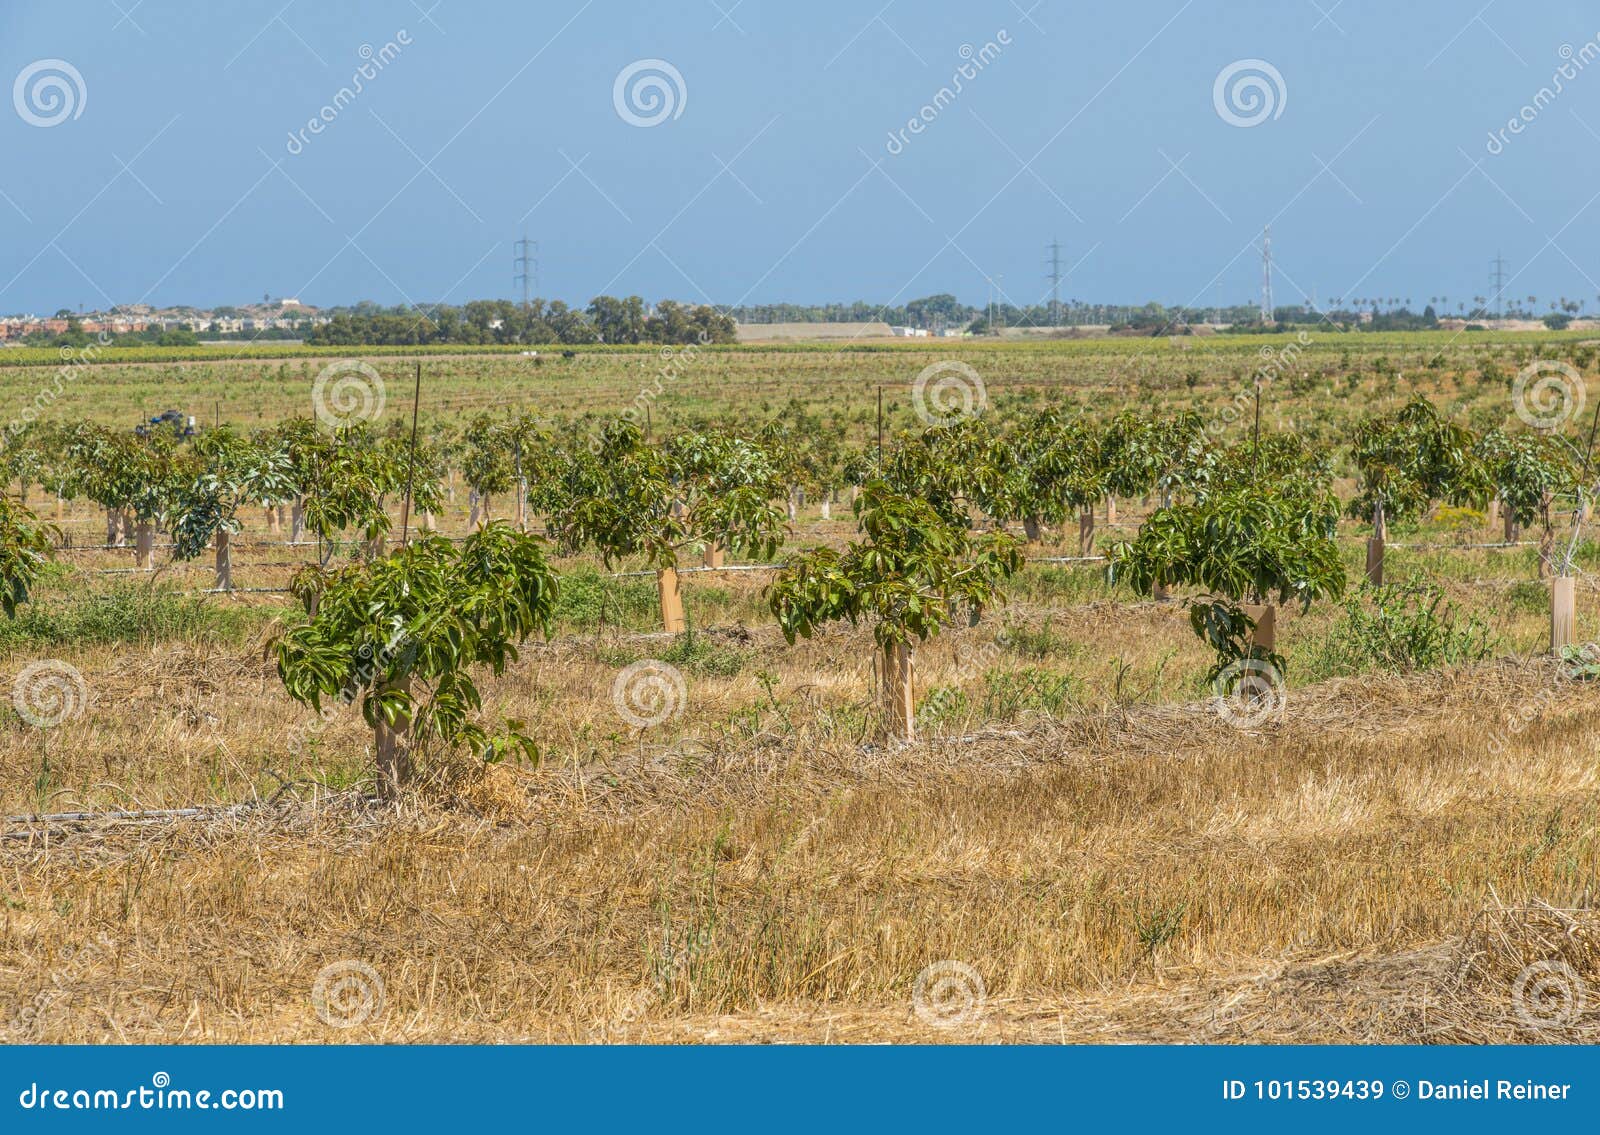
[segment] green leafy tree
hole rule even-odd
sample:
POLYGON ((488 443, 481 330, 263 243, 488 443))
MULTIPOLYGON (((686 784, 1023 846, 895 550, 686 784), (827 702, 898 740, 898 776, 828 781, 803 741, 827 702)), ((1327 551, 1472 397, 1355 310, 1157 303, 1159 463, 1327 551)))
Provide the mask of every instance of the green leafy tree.
POLYGON ((504 732, 491 736, 474 718, 483 706, 473 671, 484 668, 498 676, 518 657, 517 645, 536 632, 550 630, 558 592, 558 579, 546 561, 540 540, 493 521, 455 545, 439 536, 425 536, 380 559, 355 562, 328 576, 315 617, 279 637, 275 648, 279 675, 289 695, 317 710, 359 701, 364 719, 373 730, 379 794, 392 800, 415 777, 418 756, 430 744, 469 749, 490 761, 515 748, 536 759, 539 753, 518 722, 508 721, 504 732))
POLYGON ((1289 481, 1260 490, 1241 489, 1209 494, 1195 502, 1158 510, 1145 523, 1134 540, 1117 543, 1110 553, 1110 576, 1145 594, 1162 585, 1185 584, 1204 592, 1188 601, 1192 628, 1216 653, 1212 680, 1244 658, 1260 658, 1285 673, 1285 661, 1270 648, 1250 641, 1257 621, 1243 610, 1241 604, 1299 604, 1304 611, 1317 599, 1339 599, 1347 584, 1334 538, 1338 517, 1338 502, 1329 491, 1315 492, 1289 481))
MULTIPOLYGON (((1505 509, 1507 541, 1515 540, 1518 528, 1538 522, 1540 526, 1539 571, 1542 577, 1557 571, 1553 553, 1554 537, 1553 503, 1557 496, 1577 491, 1579 471, 1571 445, 1558 435, 1542 432, 1508 435, 1496 428, 1483 436, 1477 451, 1505 509)), ((1567 575, 1570 565, 1562 563, 1557 574, 1567 575)))
POLYGON ((951 525, 929 502, 897 493, 886 482, 874 480, 865 485, 854 507, 864 539, 852 542, 842 551, 816 547, 789 559, 767 591, 768 603, 789 643, 812 635, 824 624, 841 620, 870 624, 884 669, 887 699, 886 734, 907 740, 913 736, 914 709, 911 681, 911 644, 929 639, 956 618, 961 608, 982 609, 1002 599, 1001 584, 1021 567, 1022 556, 1016 539, 998 531, 973 537, 964 526, 951 525))

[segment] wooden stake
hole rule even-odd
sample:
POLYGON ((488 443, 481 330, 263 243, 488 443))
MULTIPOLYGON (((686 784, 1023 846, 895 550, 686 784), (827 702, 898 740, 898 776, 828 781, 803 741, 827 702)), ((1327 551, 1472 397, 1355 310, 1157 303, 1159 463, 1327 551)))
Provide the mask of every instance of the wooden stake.
POLYGON ((1245 614, 1255 621, 1255 627, 1251 636, 1250 645, 1268 653, 1275 651, 1276 607, 1270 604, 1260 605, 1245 604, 1242 608, 1245 614))
POLYGON ((1382 536, 1371 536, 1366 543, 1366 578, 1373 587, 1383 587, 1384 578, 1385 542, 1382 536))
POLYGON ((659 600, 664 630, 669 633, 678 634, 684 632, 686 626, 678 573, 675 568, 661 568, 657 574, 659 600))
POLYGON ((912 742, 915 738, 914 695, 911 649, 902 643, 885 647, 882 653, 884 688, 884 707, 883 740, 912 742))
POLYGON ((230 533, 225 529, 219 528, 216 533, 215 572, 216 578, 215 585, 218 590, 231 591, 233 587, 231 568, 230 533))
POLYGON ((1559 576, 1551 579, 1551 603, 1550 648, 1552 654, 1558 654, 1576 640, 1575 597, 1575 578, 1571 576, 1559 576))
POLYGON ((137 523, 136 530, 136 558, 138 569, 145 571, 154 571, 154 526, 152 521, 142 520, 137 523))

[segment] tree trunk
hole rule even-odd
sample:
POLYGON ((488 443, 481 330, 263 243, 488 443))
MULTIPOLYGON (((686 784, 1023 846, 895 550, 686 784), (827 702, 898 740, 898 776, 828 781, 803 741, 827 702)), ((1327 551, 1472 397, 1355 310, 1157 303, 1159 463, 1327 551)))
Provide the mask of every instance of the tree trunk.
POLYGON ((1501 516, 1502 506, 1500 498, 1496 495, 1491 501, 1488 508, 1487 521, 1488 526, 1491 530, 1501 522, 1501 516))
MULTIPOLYGON (((375 730, 375 751, 377 770, 377 784, 380 797, 391 802, 397 799, 412 779, 414 770, 411 756, 410 717, 406 716, 397 717, 393 724, 387 723, 380 712, 375 730)), ((411 681, 407 678, 386 688, 409 691, 411 681)))
POLYGON ((469 514, 468 523, 469 529, 475 529, 479 523, 481 504, 481 499, 476 490, 469 488, 469 514))
POLYGON ((1023 518, 1023 525, 1026 538, 1028 542, 1033 543, 1038 542, 1041 537, 1041 525, 1040 518, 1036 515, 1028 515, 1023 518))
POLYGON ((797 519, 798 505, 796 491, 791 489, 786 502, 787 519, 792 523, 797 519))
POLYGON ((1269 604, 1245 604, 1242 609, 1255 623, 1255 627, 1251 634, 1250 645, 1267 653, 1275 651, 1276 607, 1269 604))
POLYGON ((1386 544, 1386 523, 1384 509, 1381 501, 1375 503, 1374 514, 1374 527, 1372 536, 1368 539, 1366 547, 1366 578, 1373 587, 1383 587, 1386 544))
POLYGON ((267 530, 270 535, 279 535, 281 531, 278 514, 274 507, 270 503, 265 506, 267 526, 267 530))
POLYGON ((1117 508, 1114 496, 1108 495, 1106 499, 1106 512, 1108 525, 1113 525, 1117 523, 1117 508))
POLYGON ((724 563, 724 549, 719 545, 712 543, 706 545, 703 554, 703 566, 707 568, 721 568, 724 563))
POLYGON ((911 650, 908 645, 893 644, 882 649, 881 656, 883 672, 884 719, 882 725, 882 740, 910 742, 915 740, 914 685, 911 650))
POLYGON ((1081 557, 1087 557, 1093 555, 1095 520, 1093 508, 1083 510, 1080 514, 1079 527, 1079 553, 1081 557))
POLYGON ((421 530, 430 533, 437 531, 435 514, 430 510, 425 510, 422 515, 421 530))
POLYGON ((143 571, 152 571, 154 567, 154 526, 151 520, 141 520, 137 522, 136 533, 136 560, 138 568, 143 571))
POLYGON ((1511 544, 1517 542, 1521 536, 1520 526, 1517 522, 1511 510, 1507 508, 1504 513, 1504 543, 1511 544))
POLYGON ((675 634, 683 633, 685 629, 685 619, 678 573, 675 568, 661 568, 657 574, 659 599, 664 631, 675 634))
POLYGON ((62 523, 64 518, 64 500, 61 494, 58 493, 56 497, 55 514, 55 520, 58 525, 62 523))
POLYGON ((218 529, 216 536, 215 569, 216 581, 215 585, 217 590, 232 591, 230 533, 223 529, 218 529))
POLYGON ((277 524, 275 529, 280 535, 283 531, 288 519, 288 504, 280 502, 276 505, 277 515, 277 524))
POLYGON ((822 498, 820 502, 821 519, 826 522, 831 520, 831 515, 832 501, 830 495, 825 494, 822 498))
POLYGON ((859 495, 860 490, 859 486, 851 485, 849 491, 849 505, 853 508, 859 495))
POLYGON ((1540 578, 1550 578, 1554 573, 1553 561, 1554 549, 1554 531, 1547 522, 1541 529, 1538 556, 1538 569, 1540 578))
POLYGON ((304 506, 303 498, 298 498, 292 503, 291 510, 290 537, 291 542, 298 543, 303 539, 305 529, 304 506))
POLYGON ((1551 580, 1551 602, 1550 653, 1559 655, 1564 648, 1574 643, 1576 639, 1575 610, 1575 578, 1571 576, 1559 576, 1551 580))
POLYGON ((117 511, 109 508, 106 511, 106 538, 105 542, 108 547, 119 546, 119 515, 117 511))
POLYGON ((527 490, 525 481, 518 481, 515 517, 516 528, 520 531, 526 531, 526 500, 527 490))

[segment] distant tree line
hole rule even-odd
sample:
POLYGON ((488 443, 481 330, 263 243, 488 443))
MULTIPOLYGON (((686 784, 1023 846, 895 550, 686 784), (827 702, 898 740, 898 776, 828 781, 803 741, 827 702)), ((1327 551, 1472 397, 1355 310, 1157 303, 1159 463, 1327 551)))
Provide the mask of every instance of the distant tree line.
POLYGON ((531 300, 527 306, 504 300, 472 301, 460 306, 382 308, 367 303, 352 309, 335 309, 328 321, 313 328, 306 336, 306 343, 327 346, 461 344, 667 344, 732 342, 735 337, 735 320, 707 305, 689 306, 665 299, 649 311, 640 296, 621 298, 603 296, 595 298, 586 309, 573 308, 561 301, 531 300))

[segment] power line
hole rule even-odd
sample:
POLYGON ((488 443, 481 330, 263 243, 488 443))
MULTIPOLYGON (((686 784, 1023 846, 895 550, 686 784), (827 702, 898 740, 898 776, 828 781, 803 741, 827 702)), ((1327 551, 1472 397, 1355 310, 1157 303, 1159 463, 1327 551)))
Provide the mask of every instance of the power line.
POLYGON ((1497 319, 1503 319, 1503 293, 1505 285, 1505 262, 1502 256, 1498 253, 1492 264, 1494 270, 1491 275, 1493 290, 1492 294, 1497 319))
POLYGON ((526 310, 530 305, 530 281, 536 293, 538 285, 538 243, 531 241, 525 235, 513 244, 517 254, 514 259, 514 284, 521 284, 522 305, 526 310))
POLYGON ((1264 227, 1262 249, 1262 283, 1260 316, 1263 323, 1271 323, 1274 319, 1274 310, 1272 283, 1272 263, 1270 225, 1264 227))
POLYGON ((1051 270, 1047 277, 1051 283, 1051 325, 1058 328, 1061 324, 1059 291, 1061 278, 1060 240, 1053 240, 1047 247, 1052 254, 1048 264, 1051 270))

